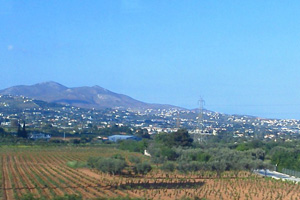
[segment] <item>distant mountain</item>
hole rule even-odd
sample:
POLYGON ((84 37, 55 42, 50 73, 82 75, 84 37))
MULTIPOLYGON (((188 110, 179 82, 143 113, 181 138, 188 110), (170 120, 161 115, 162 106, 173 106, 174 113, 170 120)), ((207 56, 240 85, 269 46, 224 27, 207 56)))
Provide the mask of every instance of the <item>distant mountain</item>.
POLYGON ((54 82, 45 82, 32 85, 28 86, 24 85, 14 86, 6 89, 0 90, 0 94, 7 95, 23 96, 52 103, 69 104, 69 105, 84 108, 90 108, 101 109, 110 108, 131 109, 136 111, 140 110, 151 109, 178 108, 178 107, 169 105, 159 104, 151 104, 139 101, 125 95, 112 92, 99 86, 87 87, 79 87, 69 88, 58 83, 54 82))

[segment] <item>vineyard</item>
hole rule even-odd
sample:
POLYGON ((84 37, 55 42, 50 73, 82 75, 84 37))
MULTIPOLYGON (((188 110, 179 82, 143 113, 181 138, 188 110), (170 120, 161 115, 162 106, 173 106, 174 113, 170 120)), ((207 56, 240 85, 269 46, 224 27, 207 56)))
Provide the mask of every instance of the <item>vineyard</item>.
POLYGON ((216 174, 208 172, 204 173, 184 175, 176 173, 166 173, 154 168, 149 174, 141 176, 127 174, 114 176, 86 168, 71 168, 66 163, 70 161, 76 161, 85 162, 90 156, 100 156, 107 157, 117 153, 122 155, 127 158, 129 154, 142 157, 141 154, 130 153, 116 149, 107 147, 34 147, 21 146, 17 147, 1 147, 1 173, 2 187, 0 193, 3 200, 20 199, 26 194, 30 193, 39 198, 49 199, 66 194, 77 194, 86 199, 108 198, 126 196, 133 198, 158 199, 174 199, 189 198, 194 199, 195 197, 207 199, 279 199, 300 200, 300 186, 296 184, 261 177, 242 172, 239 174, 238 178, 234 178, 233 174, 229 172, 223 174, 222 178, 217 178, 216 174))

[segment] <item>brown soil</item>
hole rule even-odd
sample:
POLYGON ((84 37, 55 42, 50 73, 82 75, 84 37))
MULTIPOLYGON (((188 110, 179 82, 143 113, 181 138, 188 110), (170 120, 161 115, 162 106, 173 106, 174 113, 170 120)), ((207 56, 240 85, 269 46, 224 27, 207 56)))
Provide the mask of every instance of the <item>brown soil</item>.
POLYGON ((155 170, 149 174, 144 176, 114 176, 94 170, 86 169, 75 169, 69 168, 66 164, 67 161, 78 160, 83 160, 92 155, 98 155, 93 149, 81 151, 80 149, 61 151, 52 150, 49 152, 30 152, 30 154, 23 152, 1 153, 2 161, 2 174, 3 200, 15 199, 14 194, 21 195, 30 191, 38 196, 42 196, 50 199, 54 194, 59 195, 80 193, 86 199, 92 199, 98 197, 114 197, 121 196, 140 197, 148 199, 167 199, 165 200, 179 199, 183 197, 189 197, 192 199, 196 197, 208 199, 241 199, 239 200, 282 199, 293 200, 300 199, 300 185, 254 176, 243 172, 239 174, 238 178, 233 178, 233 173, 227 173, 221 179, 217 178, 215 174, 206 174, 186 175, 174 173, 167 174, 158 170, 155 170))

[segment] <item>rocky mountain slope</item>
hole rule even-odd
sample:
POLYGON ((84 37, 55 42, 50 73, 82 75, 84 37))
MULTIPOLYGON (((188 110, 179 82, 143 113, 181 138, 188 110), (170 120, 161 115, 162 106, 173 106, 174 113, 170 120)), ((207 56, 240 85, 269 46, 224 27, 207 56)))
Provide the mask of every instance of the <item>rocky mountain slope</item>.
POLYGON ((87 87, 88 86, 81 87, 77 87, 69 88, 58 83, 54 82, 44 82, 29 86, 25 85, 14 86, 6 89, 0 90, 0 94, 6 95, 10 95, 23 96, 40 100, 53 103, 67 104, 78 107, 86 108, 90 108, 101 109, 110 108, 131 109, 135 111, 149 109, 161 109, 178 108, 178 107, 169 105, 159 104, 151 104, 139 101, 132 98, 128 96, 121 94, 115 93, 99 86, 87 87))

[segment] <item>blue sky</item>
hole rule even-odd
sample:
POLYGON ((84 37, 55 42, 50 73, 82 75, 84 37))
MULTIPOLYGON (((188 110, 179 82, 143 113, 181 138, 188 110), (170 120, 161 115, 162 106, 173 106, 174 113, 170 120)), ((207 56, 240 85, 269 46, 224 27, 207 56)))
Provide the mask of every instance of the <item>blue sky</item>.
POLYGON ((206 102, 205 108, 215 111, 233 114, 245 114, 263 117, 300 119, 300 96, 299 92, 300 82, 300 1, 294 1, 254 0, 244 1, 168 0, 113 0, 89 0, 85 1, 75 0, 42 1, 38 0, 0 0, 0 69, 0 89, 15 85, 29 85, 50 80, 58 82, 69 87, 98 85, 118 93, 122 93, 145 102, 171 104, 188 108, 195 108, 201 95, 206 102))

